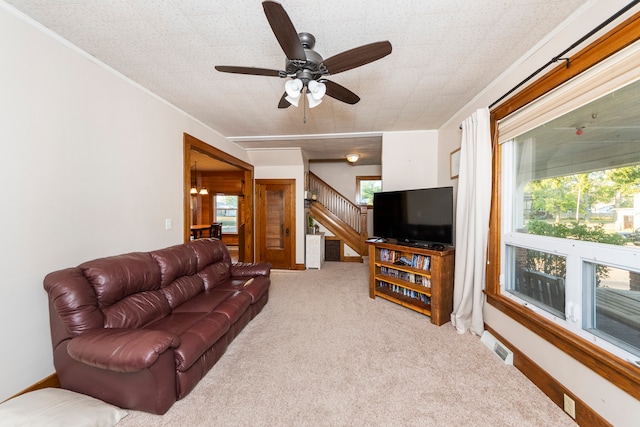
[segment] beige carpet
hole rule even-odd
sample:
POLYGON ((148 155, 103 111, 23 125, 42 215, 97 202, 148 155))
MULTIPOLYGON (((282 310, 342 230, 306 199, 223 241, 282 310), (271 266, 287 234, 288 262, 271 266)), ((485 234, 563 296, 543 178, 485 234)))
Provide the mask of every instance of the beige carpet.
POLYGON ((118 427, 157 426, 537 426, 573 426, 577 425, 514 367, 505 365, 473 335, 458 335, 450 324, 439 327, 432 325, 427 317, 387 301, 368 298, 368 270, 366 264, 327 262, 322 269, 294 272, 277 270, 272 272, 272 283, 269 303, 232 343, 225 354, 189 396, 178 402, 162 417, 134 411, 119 423, 118 427))

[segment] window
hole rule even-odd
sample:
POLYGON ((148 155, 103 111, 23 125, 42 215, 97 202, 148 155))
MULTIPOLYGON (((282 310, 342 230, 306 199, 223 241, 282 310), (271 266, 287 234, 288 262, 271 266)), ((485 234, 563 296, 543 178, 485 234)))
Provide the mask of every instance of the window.
POLYGON ((640 21, 629 20, 570 57, 572 70, 558 66, 491 111, 498 132, 494 157, 494 182, 486 292, 488 303, 636 398, 640 398, 640 246, 640 135, 633 130, 640 128, 640 42, 640 21))
POLYGON ((640 227, 640 139, 636 131, 640 125, 640 117, 634 105, 640 97, 640 79, 515 137, 503 144, 504 187, 512 199, 503 203, 503 218, 509 218, 503 234, 505 246, 505 279, 503 291, 538 309, 559 325, 586 337, 622 357, 640 359, 640 291, 631 289, 629 279, 620 288, 611 277, 612 271, 632 273, 640 271, 635 255, 640 254, 640 247, 635 245, 635 230, 640 227), (627 331, 612 335, 597 328, 598 319, 613 329, 627 331), (626 312, 629 317, 610 315, 613 311, 626 312))
POLYGON ((382 191, 382 181, 380 176, 357 176, 356 180, 357 204, 361 205, 365 205, 369 207, 373 207, 373 193, 382 191))
POLYGON ((214 195, 215 211, 215 216, 214 221, 217 222, 222 223, 222 234, 234 234, 238 233, 238 196, 224 195, 214 195))

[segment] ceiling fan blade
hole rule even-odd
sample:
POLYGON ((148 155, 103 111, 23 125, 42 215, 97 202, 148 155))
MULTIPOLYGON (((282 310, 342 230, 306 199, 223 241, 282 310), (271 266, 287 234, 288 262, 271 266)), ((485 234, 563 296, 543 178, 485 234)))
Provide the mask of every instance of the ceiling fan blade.
POLYGON ((338 100, 352 105, 357 103, 360 99, 357 95, 348 89, 343 86, 331 81, 325 80, 323 81, 326 86, 326 95, 338 100))
POLYGON ((264 11, 271 28, 287 58, 291 60, 297 60, 306 61, 306 55, 303 47, 296 30, 288 15, 281 4, 273 1, 264 1, 263 4, 264 11))
POLYGON ((382 58, 391 53, 392 47, 389 41, 382 41, 361 46, 341 53, 333 56, 323 61, 323 62, 330 74, 335 74, 355 68, 382 58))
POLYGON ((253 67, 233 66, 215 66, 216 70, 221 72, 243 74, 265 76, 282 77, 286 77, 286 72, 278 70, 269 69, 253 67))
POLYGON ((288 108, 291 104, 286 100, 287 93, 285 92, 282 96, 279 102, 278 107, 280 109, 288 108))

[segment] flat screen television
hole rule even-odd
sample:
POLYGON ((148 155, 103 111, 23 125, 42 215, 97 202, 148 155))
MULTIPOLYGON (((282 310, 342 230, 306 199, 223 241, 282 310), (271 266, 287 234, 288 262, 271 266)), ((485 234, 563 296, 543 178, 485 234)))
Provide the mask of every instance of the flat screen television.
POLYGON ((435 188, 382 192, 374 193, 373 202, 373 235, 382 239, 397 240, 398 243, 410 243, 428 246, 430 244, 453 245, 453 187, 439 187, 435 188))

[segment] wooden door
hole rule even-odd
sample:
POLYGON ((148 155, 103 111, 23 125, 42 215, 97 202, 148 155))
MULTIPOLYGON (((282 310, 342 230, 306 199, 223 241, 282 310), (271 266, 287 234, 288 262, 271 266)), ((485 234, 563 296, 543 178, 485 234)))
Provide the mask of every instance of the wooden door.
POLYGON ((256 213, 257 243, 257 262, 270 262, 274 268, 292 269, 296 266, 294 258, 295 252, 295 230, 294 226, 295 211, 294 198, 295 180, 256 180, 256 191, 257 209, 256 213))

